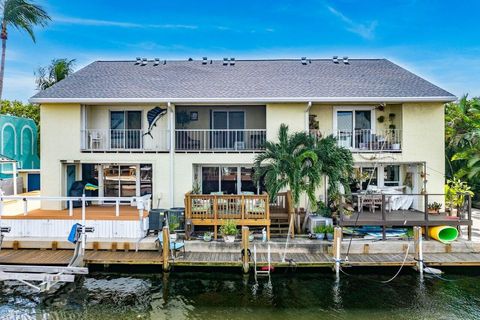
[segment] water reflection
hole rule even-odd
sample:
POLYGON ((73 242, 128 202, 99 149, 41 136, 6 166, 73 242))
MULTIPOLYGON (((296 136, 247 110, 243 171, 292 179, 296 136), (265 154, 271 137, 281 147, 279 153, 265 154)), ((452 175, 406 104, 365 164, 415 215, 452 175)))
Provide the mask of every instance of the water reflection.
POLYGON ((450 319, 480 319, 480 278, 463 276, 451 276, 452 281, 443 281, 437 278, 426 278, 420 281, 417 273, 402 274, 394 281, 385 285, 377 281, 386 275, 355 275, 337 278, 331 273, 303 273, 273 274, 271 280, 262 277, 256 284, 252 276, 243 276, 238 273, 200 273, 174 272, 170 274, 124 276, 120 275, 96 274, 60 289, 54 294, 38 294, 26 286, 15 286, 7 283, 1 287, 0 302, 0 319, 210 319, 249 319, 317 319, 324 318, 341 319, 450 319))

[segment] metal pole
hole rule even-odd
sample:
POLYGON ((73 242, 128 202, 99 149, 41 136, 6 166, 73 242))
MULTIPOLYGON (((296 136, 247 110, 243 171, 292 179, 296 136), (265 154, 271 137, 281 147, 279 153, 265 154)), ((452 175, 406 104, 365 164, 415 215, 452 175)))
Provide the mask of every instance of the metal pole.
POLYGON ((86 246, 85 242, 86 238, 85 236, 86 218, 86 209, 85 192, 84 194, 83 192, 81 201, 82 203, 82 226, 81 237, 82 245, 81 243, 82 248, 81 249, 83 255, 85 251, 85 246, 86 246))
POLYGON ((15 162, 12 163, 13 175, 13 194, 16 195, 17 195, 17 163, 15 162))

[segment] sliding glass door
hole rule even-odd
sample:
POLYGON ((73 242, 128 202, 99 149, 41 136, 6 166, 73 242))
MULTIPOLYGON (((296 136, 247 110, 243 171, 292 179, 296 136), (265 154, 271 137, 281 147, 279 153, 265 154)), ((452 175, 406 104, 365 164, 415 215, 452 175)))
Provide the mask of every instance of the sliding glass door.
POLYGON ((360 149, 367 148, 372 141, 373 133, 372 110, 347 110, 341 109, 336 112, 336 122, 337 132, 336 132, 340 145, 347 148, 353 148, 360 149))
POLYGON ((244 111, 212 111, 212 129, 214 130, 212 134, 212 147, 218 149, 238 149, 242 148, 242 144, 244 141, 244 134, 243 129, 245 129, 245 115, 244 111))
POLYGON ((140 149, 142 146, 142 123, 141 119, 142 111, 110 111, 110 126, 111 148, 116 149, 140 149))
POLYGON ((243 193, 248 194, 255 194, 265 191, 262 185, 257 185, 254 181, 253 177, 254 171, 252 167, 236 166, 201 166, 201 179, 202 193, 205 194, 219 193, 226 194, 239 194, 243 193))

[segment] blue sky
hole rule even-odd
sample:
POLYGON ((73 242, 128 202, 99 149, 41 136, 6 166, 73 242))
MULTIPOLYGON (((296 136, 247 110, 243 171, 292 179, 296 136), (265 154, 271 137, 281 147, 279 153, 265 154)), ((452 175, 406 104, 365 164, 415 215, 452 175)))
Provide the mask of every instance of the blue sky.
POLYGON ((7 62, 5 80, 4 98, 25 101, 35 93, 34 70, 49 63, 54 58, 76 59, 77 69, 95 60, 132 59, 139 57, 170 59, 234 57, 239 58, 329 58, 334 55, 356 58, 388 58, 453 93, 458 96, 468 92, 471 96, 480 95, 480 34, 476 15, 480 10, 480 1, 389 0, 377 1, 332 0, 328 1, 316 0, 196 1, 192 0, 156 1, 96 0, 68 1, 62 0, 38 1, 52 16, 52 22, 45 29, 36 29, 37 42, 33 43, 26 34, 10 29, 7 45, 7 62))

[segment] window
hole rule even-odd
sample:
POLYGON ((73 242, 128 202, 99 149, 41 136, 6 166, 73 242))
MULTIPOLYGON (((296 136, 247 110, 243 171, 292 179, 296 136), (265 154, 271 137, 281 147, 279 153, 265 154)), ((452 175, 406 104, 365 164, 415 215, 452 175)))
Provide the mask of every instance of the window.
POLYGON ((400 184, 400 167, 397 165, 388 165, 384 167, 384 186, 399 186, 400 184))

